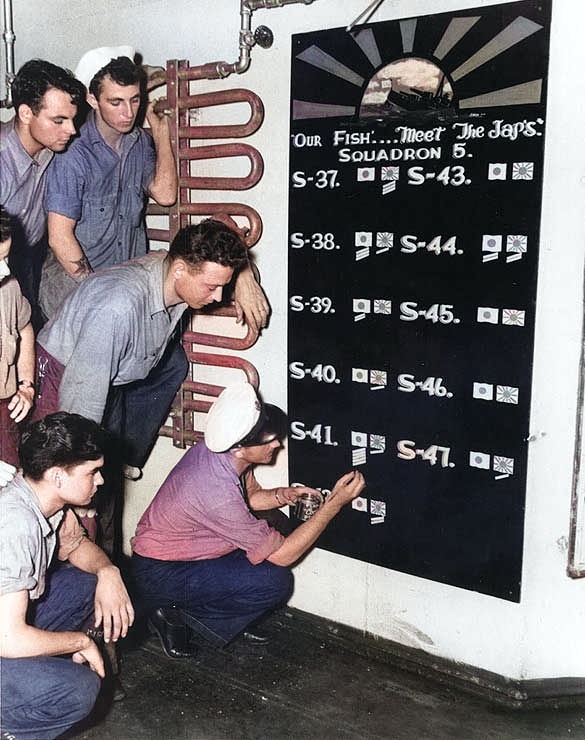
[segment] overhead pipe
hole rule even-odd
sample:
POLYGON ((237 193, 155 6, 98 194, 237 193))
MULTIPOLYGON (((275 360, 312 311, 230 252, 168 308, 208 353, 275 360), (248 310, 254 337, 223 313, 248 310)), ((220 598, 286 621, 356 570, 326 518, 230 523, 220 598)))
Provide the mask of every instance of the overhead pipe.
MULTIPOLYGON (((192 69, 198 72, 198 79, 222 79, 234 73, 239 74, 246 72, 250 65, 250 50, 256 43, 263 48, 269 48, 273 42, 273 35, 271 30, 265 26, 259 26, 254 33, 251 29, 251 16, 254 10, 276 8, 295 3, 301 3, 307 5, 311 4, 314 0, 241 0, 240 7, 239 56, 237 61, 233 63, 222 61, 208 63, 192 69)), ((192 75, 191 79, 196 79, 192 75)))
POLYGON ((5 108, 12 107, 12 103, 11 86, 15 76, 14 55, 14 42, 16 37, 13 31, 12 18, 12 0, 4 0, 4 25, 3 36, 5 48, 6 73, 5 77, 6 91, 6 98, 0 101, 0 107, 5 108))

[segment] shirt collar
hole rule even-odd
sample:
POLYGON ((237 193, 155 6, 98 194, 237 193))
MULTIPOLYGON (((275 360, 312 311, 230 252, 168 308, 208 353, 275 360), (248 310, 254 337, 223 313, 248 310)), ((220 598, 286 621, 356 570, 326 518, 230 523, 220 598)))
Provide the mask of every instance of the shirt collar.
POLYGON ((164 302, 165 258, 167 254, 165 250, 157 250, 149 253, 146 257, 148 267, 149 297, 149 308, 151 316, 163 311, 174 317, 177 313, 182 314, 187 308, 187 303, 181 303, 167 308, 164 302))
MULTIPOLYGON (((85 133, 90 143, 94 144, 99 143, 105 144, 110 149, 97 128, 96 121, 96 111, 92 109, 88 114, 86 121, 83 127, 85 133)), ((140 134, 137 126, 135 125, 131 132, 122 135, 120 148, 118 153, 121 155, 129 150, 137 140, 140 134)))
POLYGON ((31 508, 38 520, 44 538, 55 532, 64 514, 62 510, 59 511, 47 518, 42 512, 36 496, 33 490, 25 480, 20 472, 13 480, 14 487, 18 490, 21 497, 26 504, 31 508))
POLYGON ((24 176, 30 167, 38 167, 40 173, 46 168, 54 156, 54 152, 47 148, 43 148, 36 157, 31 157, 22 144, 15 125, 15 118, 3 125, 2 137, 6 139, 7 144, 13 142, 11 149, 14 162, 19 176, 24 176))

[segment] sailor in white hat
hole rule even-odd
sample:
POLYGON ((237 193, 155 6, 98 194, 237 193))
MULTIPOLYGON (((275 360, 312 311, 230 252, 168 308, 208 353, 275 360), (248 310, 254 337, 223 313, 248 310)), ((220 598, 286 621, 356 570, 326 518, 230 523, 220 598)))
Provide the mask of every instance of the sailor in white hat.
POLYGON ((277 512, 283 505, 293 505, 302 495, 320 496, 316 489, 303 486, 263 488, 253 475, 255 465, 271 463, 281 446, 286 430, 286 416, 278 407, 262 403, 253 387, 244 381, 227 387, 209 411, 204 441, 190 448, 171 472, 139 522, 133 544, 133 569, 140 609, 149 617, 151 627, 159 636, 163 650, 171 658, 191 657, 196 649, 189 640, 193 632, 200 642, 222 647, 241 634, 251 644, 265 642, 266 638, 248 628, 264 615, 286 603, 292 594, 293 582, 291 567, 312 546, 328 524, 344 506, 360 494, 365 484, 362 474, 355 470, 342 476, 310 518, 284 534, 268 522, 267 514, 277 512))
POLYGON ((205 443, 212 452, 224 452, 232 448, 239 447, 262 446, 278 440, 278 450, 282 440, 286 434, 286 417, 283 411, 276 406, 261 403, 252 385, 245 381, 228 386, 215 401, 208 414, 205 433, 205 443))
POLYGON ((91 81, 96 74, 113 60, 123 56, 131 60, 133 63, 136 51, 131 45, 121 45, 123 46, 101 47, 86 52, 81 58, 75 70, 75 76, 89 89, 91 81))
POLYGON ((48 231, 51 250, 43 271, 40 290, 40 304, 49 319, 67 295, 93 271, 143 256, 147 251, 147 237, 144 216, 145 203, 150 196, 160 205, 169 206, 176 201, 178 184, 175 160, 171 145, 168 116, 154 112, 153 104, 147 105, 146 116, 150 127, 148 132, 137 125, 138 114, 146 102, 143 71, 134 63, 135 49, 129 45, 113 47, 101 47, 85 53, 76 68, 76 76, 88 87, 87 102, 91 110, 77 138, 47 175, 46 207, 48 212, 48 231))

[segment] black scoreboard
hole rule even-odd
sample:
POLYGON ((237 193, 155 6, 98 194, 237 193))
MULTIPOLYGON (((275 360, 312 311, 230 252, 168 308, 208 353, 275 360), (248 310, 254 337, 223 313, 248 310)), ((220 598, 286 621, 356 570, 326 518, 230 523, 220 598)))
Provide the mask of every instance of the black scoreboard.
POLYGON ((520 595, 545 125, 550 1, 527 1, 373 24, 347 32, 344 27, 297 35, 292 38, 289 210, 289 456, 291 481, 328 490, 341 474, 353 468, 362 470, 368 484, 362 495, 342 511, 318 541, 324 549, 409 574, 517 602, 520 595))

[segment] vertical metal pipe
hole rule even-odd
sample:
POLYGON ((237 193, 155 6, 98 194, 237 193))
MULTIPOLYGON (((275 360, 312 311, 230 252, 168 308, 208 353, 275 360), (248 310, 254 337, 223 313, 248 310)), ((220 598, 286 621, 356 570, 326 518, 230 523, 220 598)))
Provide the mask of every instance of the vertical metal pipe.
POLYGON ((0 107, 12 107, 11 85, 15 75, 14 64, 14 47, 15 35, 13 31, 12 18, 12 0, 4 0, 4 28, 3 35, 5 50, 6 74, 5 78, 6 90, 6 96, 4 100, 0 101, 0 107))

